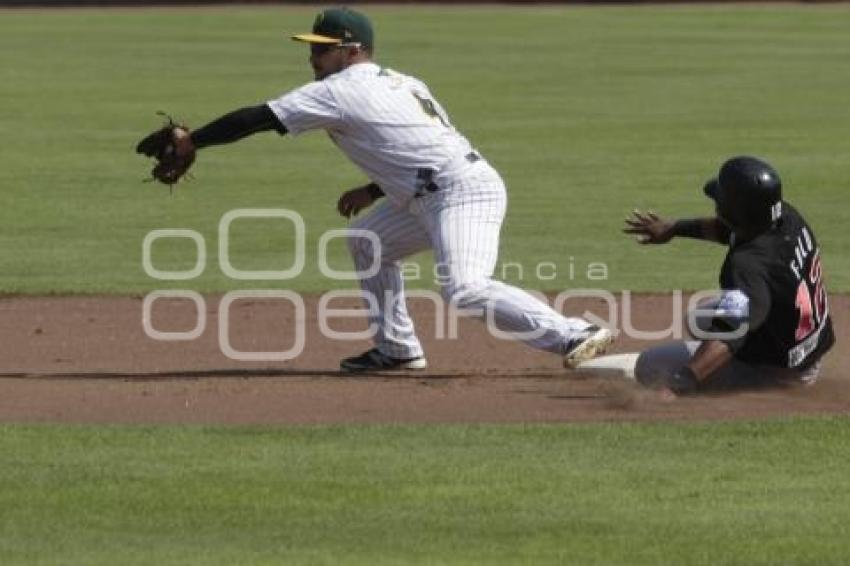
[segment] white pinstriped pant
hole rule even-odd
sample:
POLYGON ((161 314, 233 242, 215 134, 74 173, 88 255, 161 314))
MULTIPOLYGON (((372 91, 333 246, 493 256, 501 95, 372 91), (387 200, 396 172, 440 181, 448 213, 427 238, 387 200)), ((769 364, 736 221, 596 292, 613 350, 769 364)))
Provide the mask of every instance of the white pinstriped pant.
MULTIPOLYGON (((492 279, 498 255, 499 234, 506 207, 505 185, 497 172, 483 160, 465 167, 461 176, 438 191, 413 199, 405 209, 385 200, 351 225, 352 229, 369 230, 376 234, 381 244, 380 269, 375 276, 361 280, 362 290, 376 298, 377 309, 370 308, 370 323, 377 323, 376 345, 383 354, 398 358, 411 358, 424 355, 406 306, 400 259, 429 248, 433 248, 442 297, 455 307, 489 313, 490 319, 501 332, 523 333, 517 337, 533 347, 558 354, 564 354, 570 343, 589 323, 580 318, 566 318, 527 292, 492 279), (388 294, 394 300, 386 302, 388 294)), ((364 237, 351 237, 348 241, 357 271, 367 271, 373 264, 373 244, 364 237)))

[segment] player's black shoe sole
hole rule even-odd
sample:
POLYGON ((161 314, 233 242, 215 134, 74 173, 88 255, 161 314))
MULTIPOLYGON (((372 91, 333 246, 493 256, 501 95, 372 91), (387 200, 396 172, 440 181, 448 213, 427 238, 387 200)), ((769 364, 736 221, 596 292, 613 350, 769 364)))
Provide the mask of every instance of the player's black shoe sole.
POLYGON ((340 369, 345 372, 368 372, 402 370, 422 370, 427 368, 427 362, 424 357, 420 357, 405 359, 393 358, 382 353, 376 348, 374 348, 360 355, 344 359, 340 363, 340 369))

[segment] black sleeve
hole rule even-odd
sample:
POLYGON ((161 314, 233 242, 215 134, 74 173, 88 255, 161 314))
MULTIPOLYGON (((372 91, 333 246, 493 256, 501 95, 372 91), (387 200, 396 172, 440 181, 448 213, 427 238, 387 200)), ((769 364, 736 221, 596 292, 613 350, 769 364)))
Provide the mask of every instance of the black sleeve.
POLYGON ((702 223, 701 219, 682 219, 675 222, 673 231, 676 237, 685 237, 699 239, 704 238, 702 223))
POLYGON ((731 231, 729 227, 725 224, 721 222, 717 221, 715 227, 718 237, 721 243, 729 244, 731 236, 731 231))
POLYGON ((192 142, 198 149, 210 146, 231 143, 250 135, 264 131, 275 130, 283 136, 287 131, 267 105, 263 104, 257 106, 247 107, 231 112, 207 124, 191 133, 192 142))

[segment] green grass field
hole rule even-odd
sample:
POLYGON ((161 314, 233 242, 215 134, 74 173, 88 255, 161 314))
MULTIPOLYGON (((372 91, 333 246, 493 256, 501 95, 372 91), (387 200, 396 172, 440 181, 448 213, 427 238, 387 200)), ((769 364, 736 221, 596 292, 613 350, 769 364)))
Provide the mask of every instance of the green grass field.
MULTIPOLYGON (((713 211, 699 189, 726 157, 745 152, 769 158, 783 174, 788 198, 807 214, 822 240, 831 290, 850 291, 850 257, 840 253, 850 125, 845 96, 850 86, 850 5, 701 6, 598 7, 370 8, 377 30, 377 59, 385 65, 423 77, 448 109, 457 125, 498 168, 508 182, 511 202, 502 240, 501 261, 524 265, 523 286, 555 290, 588 286, 650 290, 713 287, 723 250, 689 242, 674 243, 666 249, 639 249, 620 233, 622 218, 636 205, 675 215, 702 215, 713 211), (587 281, 587 263, 602 262, 608 266, 608 281, 587 281), (554 262, 558 277, 544 282, 532 273, 538 262, 554 262)), ((286 35, 310 27, 314 7, 213 9, 4 11, 0 21, 0 127, 7 143, 0 157, 4 202, 0 214, 0 293, 128 293, 163 287, 141 270, 141 242, 154 228, 191 228, 204 234, 209 254, 208 269, 191 287, 205 291, 270 285, 227 280, 217 265, 217 225, 222 214, 234 208, 291 208, 304 216, 308 227, 307 270, 286 287, 311 291, 351 285, 326 279, 317 271, 317 240, 324 231, 346 225, 333 209, 339 192, 365 180, 321 133, 295 140, 267 134, 201 154, 192 183, 179 187, 171 198, 163 187, 141 184, 149 164, 131 151, 137 140, 160 123, 154 112, 163 109, 196 126, 237 107, 262 102, 312 79, 305 48, 288 40, 286 35)), ((292 264, 292 232, 285 223, 235 223, 232 241, 234 264, 244 269, 274 269, 292 264)), ((194 260, 189 242, 173 240, 154 246, 155 265, 160 268, 189 268, 194 260)), ((340 270, 351 265, 341 244, 332 248, 332 265, 340 270)))
POLYGON ((70 427, 0 427, 0 530, 0 561, 4 564, 450 564, 842 564, 850 552, 850 484, 846 446, 850 438, 850 420, 826 418, 755 423, 692 425, 337 427, 273 429, 70 427))
MULTIPOLYGON (((248 428, 0 426, 0 564, 564 564, 843 564, 850 553, 849 419, 814 418, 753 424, 248 428)), ((368 7, 377 27, 378 62, 423 78, 447 107, 455 123, 496 166, 508 182, 511 204, 503 233, 501 261, 524 265, 523 286, 553 290, 590 286, 648 291, 713 287, 723 250, 685 241, 654 249, 639 248, 620 233, 622 218, 635 206, 675 215, 708 215, 712 208, 699 189, 727 156, 747 152, 772 160, 784 177, 787 197, 810 218, 822 242, 831 291, 850 291, 850 257, 842 253, 850 121, 846 94, 850 88, 850 5, 776 6, 527 7, 368 7), (556 263, 558 278, 540 282, 529 272, 539 261, 556 263), (583 277, 588 262, 605 262, 610 272, 604 283, 583 277)), ((207 291, 283 285, 308 292, 351 285, 321 277, 316 266, 317 240, 324 231, 346 225, 333 211, 339 192, 364 180, 321 133, 296 140, 267 135, 201 153, 193 181, 174 190, 141 183, 149 164, 131 151, 139 138, 158 125, 160 108, 195 126, 237 107, 264 101, 310 80, 306 51, 285 37, 310 26, 315 7, 231 8, 206 9, 0 11, 0 130, 6 142, 0 156, 0 293, 133 293, 172 286, 207 291), (217 225, 222 214, 236 208, 290 208, 307 220, 307 270, 289 283, 230 281, 217 267, 217 225), (150 229, 191 228, 204 235, 210 262, 202 277, 190 283, 153 281, 142 271, 142 241, 150 229)), ((240 269, 281 269, 292 261, 292 234, 285 226, 267 221, 234 225, 231 253, 240 269)), ((189 241, 171 241, 153 248, 156 267, 187 270, 195 261, 189 241)), ((340 270, 350 265, 341 245, 332 249, 332 265, 340 270)))

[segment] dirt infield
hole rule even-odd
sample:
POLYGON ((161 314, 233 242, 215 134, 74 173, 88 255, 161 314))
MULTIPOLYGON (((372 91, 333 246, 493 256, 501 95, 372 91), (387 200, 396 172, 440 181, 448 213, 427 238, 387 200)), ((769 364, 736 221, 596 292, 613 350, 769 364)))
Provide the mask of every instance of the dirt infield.
MULTIPOLYGON (((850 352, 840 342, 850 324, 848 297, 833 296, 831 306, 839 342, 826 361, 821 381, 814 387, 750 391, 664 402, 626 382, 590 378, 561 370, 559 358, 487 335, 486 326, 474 321, 460 320, 457 339, 439 338, 438 329, 446 329, 427 302, 414 302, 411 309, 432 366, 427 372, 386 376, 342 376, 336 370, 340 358, 367 348, 367 340, 345 341, 323 337, 317 315, 318 296, 305 299, 305 317, 299 320, 284 302, 258 299, 236 301, 231 308, 229 339, 234 349, 247 352, 287 350, 293 346, 298 325, 305 330, 305 349, 296 359, 284 362, 234 361, 220 352, 217 319, 220 296, 205 297, 207 322, 204 332, 196 340, 164 342, 146 336, 142 323, 143 299, 120 297, 0 298, 0 333, 3 349, 0 371, 0 422, 293 424, 298 423, 459 423, 731 419, 817 413, 850 413, 850 392, 845 369, 850 363, 850 352)), ((161 299, 151 308, 151 326, 161 332, 188 332, 195 326, 196 314, 192 301, 161 299)), ((642 330, 658 330, 671 326, 670 296, 654 295, 635 297, 631 325, 642 330)), ((571 312, 607 313, 601 300, 570 301, 571 312)), ((329 321, 332 330, 348 332, 365 329, 364 321, 338 318, 329 321)), ((650 343, 621 337, 613 351, 637 351, 650 343)), ((334 308, 352 307, 357 303, 337 301, 334 308)))

